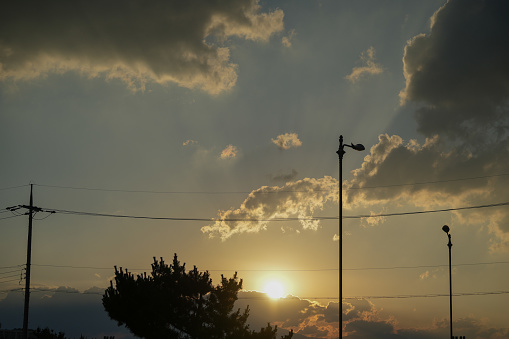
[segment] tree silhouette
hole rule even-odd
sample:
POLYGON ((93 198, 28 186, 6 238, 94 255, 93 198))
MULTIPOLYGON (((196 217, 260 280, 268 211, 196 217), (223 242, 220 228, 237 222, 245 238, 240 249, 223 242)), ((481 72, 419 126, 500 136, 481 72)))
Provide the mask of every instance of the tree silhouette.
POLYGON ((42 330, 39 326, 33 333, 34 336, 38 339, 66 339, 65 335, 62 331, 57 333, 53 330, 47 327, 43 329, 42 330))
MULTIPOLYGON (((109 316, 118 322, 119 326, 124 325, 136 336, 151 339, 173 338, 178 339, 190 338, 195 339, 276 339, 277 325, 273 328, 269 324, 258 332, 250 330, 246 323, 249 315, 249 308, 233 310, 238 291, 242 288, 242 279, 237 279, 237 273, 231 278, 227 279, 222 275, 220 284, 214 287, 208 271, 200 272, 195 265, 193 270, 186 272, 185 263, 181 265, 175 253, 172 265, 167 265, 162 258, 158 261, 155 257, 150 277, 146 273, 135 276, 127 270, 118 269, 115 265, 115 284, 111 281, 102 298, 103 305, 109 316)), ((293 331, 286 336, 280 338, 287 339, 293 338, 293 331)))

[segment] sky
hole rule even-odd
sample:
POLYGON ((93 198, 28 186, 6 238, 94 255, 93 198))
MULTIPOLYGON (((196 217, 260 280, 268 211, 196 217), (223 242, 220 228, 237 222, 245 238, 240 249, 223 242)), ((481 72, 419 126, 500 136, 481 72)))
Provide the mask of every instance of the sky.
POLYGON ((237 303, 251 308, 250 324, 255 330, 269 322, 296 333, 295 338, 339 338, 339 247, 343 249, 343 329, 348 338, 441 338, 449 334, 449 282, 447 237, 441 226, 449 225, 452 242, 453 320, 454 334, 475 338, 508 338, 509 269, 509 152, 508 113, 509 85, 508 2, 492 0, 407 0, 311 1, 199 0, 184 2, 155 0, 148 4, 137 1, 30 1, 5 3, 0 13, 0 143, 2 158, 0 184, 0 322, 2 329, 22 327, 28 219, 23 208, 11 213, 6 207, 28 204, 32 185, 35 206, 57 213, 38 212, 33 222, 30 327, 49 327, 73 336, 132 338, 128 330, 109 319, 100 302, 117 265, 133 272, 149 272, 153 257, 171 259, 174 253, 191 268, 210 271, 214 282, 237 271, 244 284, 237 303), (347 145, 361 143, 367 149, 361 153, 346 147, 342 166, 343 234, 339 242, 339 187, 338 138, 342 134, 347 145), (282 298, 270 298, 267 284, 281 288, 282 298))

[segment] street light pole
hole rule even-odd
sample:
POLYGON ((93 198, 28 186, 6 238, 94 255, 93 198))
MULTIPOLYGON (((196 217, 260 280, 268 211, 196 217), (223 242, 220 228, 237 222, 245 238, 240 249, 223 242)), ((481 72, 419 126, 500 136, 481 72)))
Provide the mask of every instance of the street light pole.
POLYGON ((449 249, 449 279, 450 309, 450 338, 452 339, 453 338, 453 334, 452 313, 452 284, 451 255, 452 244, 451 239, 451 235, 449 234, 450 228, 446 225, 445 224, 442 228, 443 231, 447 234, 448 238, 448 243, 447 245, 449 249))
POLYGON ((342 312, 343 289, 342 270, 342 255, 343 250, 342 241, 343 240, 342 233, 343 235, 342 226, 342 209, 343 205, 342 190, 342 164, 343 156, 346 152, 344 151, 344 147, 346 146, 358 151, 362 151, 366 148, 361 144, 354 145, 353 142, 351 145, 343 144, 343 137, 344 136, 340 135, 339 140, 339 147, 336 153, 338 154, 339 162, 339 235, 338 233, 339 239, 338 238, 339 246, 339 315, 340 339, 343 335, 342 312))

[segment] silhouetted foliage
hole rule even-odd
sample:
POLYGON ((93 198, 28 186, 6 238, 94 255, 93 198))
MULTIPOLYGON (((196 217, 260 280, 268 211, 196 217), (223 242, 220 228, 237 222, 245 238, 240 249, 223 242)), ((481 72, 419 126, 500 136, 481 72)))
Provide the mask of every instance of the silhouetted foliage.
MULTIPOLYGON (((242 311, 238 309, 233 311, 234 304, 237 299, 237 293, 242 287, 242 280, 237 279, 237 272, 233 277, 228 279, 222 276, 220 285, 213 286, 208 271, 200 272, 195 265, 193 270, 186 272, 185 262, 182 266, 175 255, 172 264, 167 265, 162 257, 159 262, 154 256, 151 275, 144 274, 135 276, 126 270, 118 270, 115 265, 115 285, 110 280, 110 286, 106 290, 102 300, 105 309, 111 318, 117 321, 119 325, 124 325, 136 336, 151 339, 171 338, 180 339, 187 338, 220 339, 276 339, 277 326, 273 328, 269 325, 258 332, 250 330, 246 323, 249 313, 249 307, 242 311)), ((289 339, 293 336, 293 332, 281 338, 289 339)))
POLYGON ((43 329, 39 328, 37 328, 33 333, 33 335, 39 339, 66 339, 65 335, 62 331, 57 333, 53 330, 52 330, 47 327, 43 329))

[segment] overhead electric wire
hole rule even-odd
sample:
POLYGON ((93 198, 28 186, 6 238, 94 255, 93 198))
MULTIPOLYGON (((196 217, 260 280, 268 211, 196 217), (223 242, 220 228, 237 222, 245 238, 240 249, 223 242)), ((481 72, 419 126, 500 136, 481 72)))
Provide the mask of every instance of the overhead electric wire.
POLYGON ((247 194, 253 191, 167 191, 145 190, 140 190, 118 189, 114 189, 86 187, 66 186, 51 185, 39 184, 34 184, 34 186, 53 188, 64 189, 77 190, 96 191, 111 192, 134 193, 140 193, 163 194, 247 194))
POLYGON ((8 293, 17 291, 21 291, 24 289, 22 288, 16 288, 14 289, 4 290, 0 290, 0 293, 8 293))
POLYGON ((10 219, 13 218, 25 215, 23 214, 15 214, 17 215, 13 215, 6 217, 4 217, 0 218, 0 220, 10 219))
POLYGON ((25 264, 18 264, 20 265, 6 266, 0 267, 0 269, 8 269, 12 268, 21 267, 25 266, 25 264))
MULTIPOLYGON (((22 271, 19 271, 23 269, 21 268, 20 268, 17 270, 9 271, 5 272, 0 272, 0 275, 13 273, 15 272, 19 273, 22 271)), ((1 280, 3 278, 1 277, 0 277, 1 280)))
MULTIPOLYGON (((407 266, 403 266, 381 267, 375 267, 353 268, 348 268, 342 270, 346 271, 351 271, 374 270, 385 270, 406 269, 410 269, 431 268, 448 267, 448 264, 443 264, 439 265, 427 265, 407 266)), ((482 265, 503 264, 509 264, 509 261, 500 261, 496 262, 486 262, 472 263, 452 264, 451 267, 472 266, 482 265)))
MULTIPOLYGON (((348 300, 357 299, 398 299, 421 298, 426 298, 445 297, 449 297, 449 294, 423 294, 419 295, 398 295, 390 296, 392 295, 382 296, 368 296, 348 297, 343 298, 348 300)), ((453 297, 472 296, 499 295, 502 294, 509 294, 509 291, 485 291, 481 292, 475 292, 453 293, 452 295, 453 297)))
POLYGON ((442 180, 423 182, 406 183, 400 184, 379 185, 375 186, 352 187, 347 188, 347 190, 350 189, 368 189, 379 188, 398 187, 405 186, 422 185, 452 182, 472 180, 491 178, 494 177, 509 176, 509 173, 503 173, 505 174, 500 174, 485 176, 470 177, 453 179, 442 180))
POLYGON ((347 216, 343 216, 343 219, 355 219, 362 218, 383 217, 420 214, 432 213, 445 212, 463 210, 476 209, 505 206, 509 205, 509 202, 502 202, 500 203, 496 203, 481 205, 461 207, 432 210, 418 211, 403 212, 389 213, 373 214, 367 215, 347 216))
POLYGON ((18 281, 19 283, 20 279, 12 279, 14 280, 0 281, 0 284, 12 282, 17 281, 18 281))
MULTIPOLYGON (((34 186, 63 189, 80 190, 96 191, 113 192, 134 193, 170 194, 248 194, 257 190, 245 191, 167 191, 145 190, 114 189, 87 187, 67 186, 40 184, 33 184, 34 186)), ((509 176, 509 173, 503 173, 492 175, 461 178, 422 182, 408 183, 357 187, 351 187, 345 189, 367 189, 382 188, 408 186, 432 184, 482 179, 505 176, 509 176)), ((309 192, 309 190, 280 190, 278 191, 256 192, 259 194, 266 194, 302 192, 309 192)), ((331 190, 311 190, 314 191, 333 191, 331 190)))
POLYGON ((22 185, 9 187, 0 188, 0 190, 7 190, 19 188, 23 187, 27 187, 30 185, 28 184, 24 184, 26 185, 22 185))
POLYGON ((19 277, 20 275, 18 271, 18 274, 7 276, 4 277, 0 277, 0 282, 2 282, 1 280, 14 277, 19 277))
MULTIPOLYGON (((227 269, 223 270, 219 269, 206 270, 209 272, 234 272, 232 271, 241 272, 307 272, 330 271, 337 271, 339 268, 325 268, 323 269, 227 269)), ((32 264, 32 266, 47 267, 60 268, 83 269, 109 270, 110 270, 114 267, 103 267, 81 266, 60 265, 38 264, 32 264)), ((152 268, 131 268, 125 267, 132 271, 144 271, 142 270, 150 271, 152 268)))
POLYGON ((266 219, 240 218, 226 218, 222 219, 218 218, 204 218, 182 217, 163 217, 147 216, 125 215, 102 213, 75 211, 68 210, 52 209, 55 213, 73 215, 90 216, 119 218, 138 219, 160 220, 175 221, 205 221, 207 222, 220 221, 286 221, 314 220, 338 219, 338 217, 314 217, 302 218, 294 217, 266 219))
MULTIPOLYGON (((286 272, 319 272, 338 271, 340 268, 320 268, 316 269, 222 269, 224 270, 219 269, 207 270, 209 272, 286 272)), ((447 267, 449 265, 440 265, 428 265, 406 266, 376 267, 346 268, 342 269, 345 271, 382 270, 411 269, 447 267)), ((110 270, 114 267, 81 266, 63 265, 39 264, 32 264, 32 266, 41 267, 61 268, 78 269, 110 270)), ((468 263, 452 264, 453 267, 486 265, 503 264, 509 264, 509 261, 498 261, 496 262, 488 262, 468 263)), ((150 271, 150 268, 133 268, 125 267, 132 271, 150 271)))
MULTIPOLYGON (((343 298, 349 300, 368 299, 399 299, 424 298, 449 297, 449 294, 420 294, 398 295, 365 296, 357 296, 345 297, 343 298)), ((31 292, 48 292, 61 293, 80 294, 85 295, 89 294, 94 295, 102 295, 105 293, 101 292, 88 291, 81 292, 75 289, 71 290, 67 289, 65 290, 38 288, 32 288, 31 292)), ((454 297, 473 296, 500 295, 505 294, 509 294, 509 291, 480 291, 478 292, 462 292, 453 294, 454 297)), ((311 300, 337 300, 339 297, 300 297, 291 295, 290 297, 276 299, 280 301, 287 301, 302 300, 306 299, 311 300)), ((264 300, 275 300, 267 296, 241 296, 236 299, 243 300, 257 299, 264 300)), ((257 293, 263 293, 262 291, 257 293)))
MULTIPOLYGON (((203 218, 181 217, 163 217, 147 216, 125 215, 101 213, 54 209, 51 209, 52 212, 61 214, 87 216, 106 217, 118 218, 135 219, 157 220, 176 221, 193 221, 214 222, 219 221, 228 222, 251 221, 249 222, 300 221, 327 220, 338 220, 339 217, 308 217, 304 218, 300 217, 270 218, 261 219, 249 218, 203 218)), ((408 215, 434 213, 455 211, 506 206, 509 205, 509 202, 503 202, 499 203, 480 205, 452 208, 432 210, 401 212, 361 215, 343 216, 343 219, 357 219, 379 217, 384 217, 408 215)))

